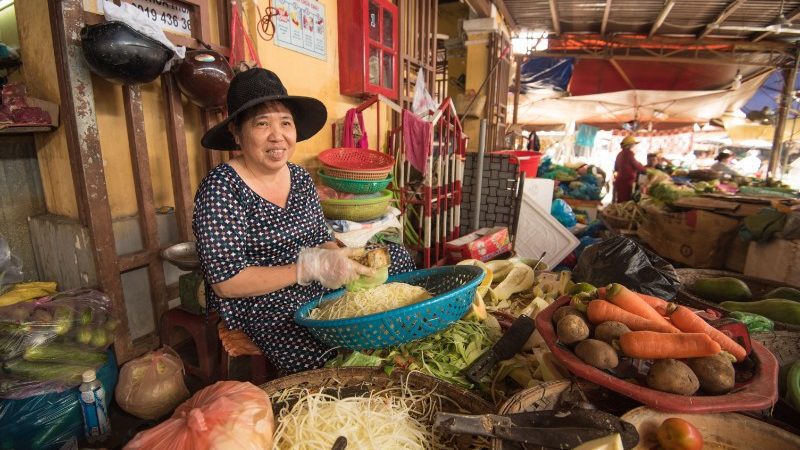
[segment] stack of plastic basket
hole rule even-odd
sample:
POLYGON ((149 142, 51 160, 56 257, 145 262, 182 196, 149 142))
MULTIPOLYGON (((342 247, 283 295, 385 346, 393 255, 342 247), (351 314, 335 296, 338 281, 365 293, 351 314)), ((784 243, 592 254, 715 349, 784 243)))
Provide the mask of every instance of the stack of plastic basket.
POLYGON ((325 218, 336 220, 347 220, 357 222, 363 222, 377 219, 385 214, 392 198, 392 192, 386 189, 392 180, 391 172, 394 164, 394 157, 377 151, 357 148, 332 148, 322 152, 318 157, 322 165, 319 175, 323 184, 335 191, 334 195, 320 200, 325 218))

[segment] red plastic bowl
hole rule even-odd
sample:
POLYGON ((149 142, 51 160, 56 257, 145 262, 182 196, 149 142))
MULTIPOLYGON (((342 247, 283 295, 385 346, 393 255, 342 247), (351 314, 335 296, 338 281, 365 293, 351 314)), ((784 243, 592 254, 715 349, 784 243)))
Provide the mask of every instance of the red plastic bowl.
POLYGON ((570 297, 562 297, 536 316, 536 326, 551 352, 573 374, 631 398, 655 409, 669 412, 692 413, 709 413, 768 409, 777 402, 778 396, 777 388, 778 378, 778 364, 775 356, 759 343, 752 341, 753 353, 758 363, 758 368, 753 378, 738 390, 729 394, 712 396, 686 396, 662 392, 625 381, 585 363, 569 350, 558 344, 552 320, 553 313, 560 307, 568 305, 570 297))
POLYGON ((352 171, 390 171, 394 164, 394 158, 387 154, 378 151, 358 148, 332 148, 319 153, 318 158, 325 166, 352 171))
POLYGON ((490 152, 492 154, 496 154, 509 156, 512 161, 516 161, 519 166, 519 171, 524 172, 526 178, 535 178, 537 175, 539 165, 543 155, 539 152, 529 151, 502 150, 490 152))

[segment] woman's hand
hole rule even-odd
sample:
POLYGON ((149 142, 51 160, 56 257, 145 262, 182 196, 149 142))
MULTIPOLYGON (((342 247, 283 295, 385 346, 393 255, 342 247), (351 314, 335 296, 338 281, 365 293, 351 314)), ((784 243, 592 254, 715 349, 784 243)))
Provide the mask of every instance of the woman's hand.
POLYGON ((336 289, 347 283, 355 280, 362 275, 372 275, 375 270, 359 264, 348 257, 363 253, 364 249, 343 248, 337 249, 308 248, 301 250, 297 260, 297 277, 299 285, 306 285, 318 280, 325 288, 336 289))

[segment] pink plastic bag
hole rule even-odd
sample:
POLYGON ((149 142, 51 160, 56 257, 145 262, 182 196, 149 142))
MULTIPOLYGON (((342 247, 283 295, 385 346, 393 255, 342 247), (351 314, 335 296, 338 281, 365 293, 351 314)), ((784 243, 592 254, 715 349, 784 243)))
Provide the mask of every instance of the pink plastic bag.
POLYGON ((153 428, 139 433, 126 445, 125 450, 145 449, 150 450, 217 450, 226 449, 249 450, 271 449, 275 427, 271 403, 266 392, 248 382, 228 381, 220 381, 199 391, 192 397, 177 408, 171 418, 153 428))

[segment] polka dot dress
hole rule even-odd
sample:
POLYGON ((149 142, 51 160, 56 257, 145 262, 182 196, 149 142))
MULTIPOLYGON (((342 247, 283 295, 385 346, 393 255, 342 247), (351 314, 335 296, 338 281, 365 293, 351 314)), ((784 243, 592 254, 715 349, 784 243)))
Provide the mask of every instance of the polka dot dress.
MULTIPOLYGON (((333 239, 326 225, 313 182, 307 171, 289 162, 291 187, 286 206, 282 208, 266 200, 249 188, 230 165, 222 164, 211 170, 200 185, 194 204, 193 227, 206 284, 208 308, 217 310, 229 328, 243 330, 268 358, 284 375, 320 367, 335 354, 326 345, 318 341, 305 329, 294 322, 293 315, 301 305, 329 291, 316 282, 306 286, 295 284, 261 296, 242 298, 218 298, 208 286, 227 280, 248 266, 277 266, 294 264, 301 248, 315 247, 333 239)), ((388 249, 392 259, 390 275, 415 269, 413 263, 405 248, 389 244, 388 249)))

